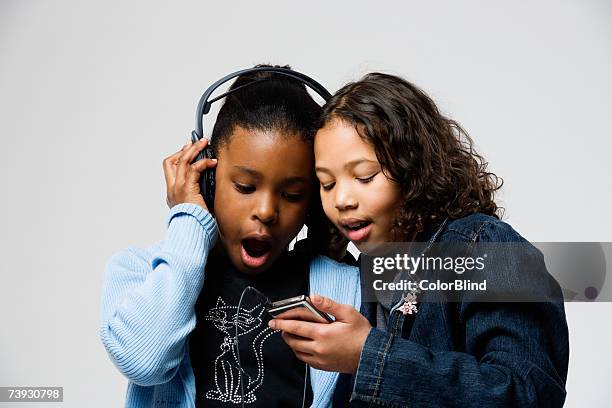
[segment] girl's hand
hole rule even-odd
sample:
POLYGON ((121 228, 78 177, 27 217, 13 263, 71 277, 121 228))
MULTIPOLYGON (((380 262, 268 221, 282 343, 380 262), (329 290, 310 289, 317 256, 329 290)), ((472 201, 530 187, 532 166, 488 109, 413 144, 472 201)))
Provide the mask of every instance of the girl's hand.
POLYGON ((204 159, 192 164, 191 163, 202 149, 208 144, 208 140, 202 139, 195 143, 189 142, 179 151, 168 157, 163 160, 163 166, 167 190, 167 196, 166 200, 167 204, 170 208, 178 204, 185 203, 191 203, 196 204, 207 210, 205 202, 200 190, 199 181, 201 172, 208 168, 214 167, 217 163, 217 159, 204 159))
POLYGON ((269 322, 270 328, 282 331, 282 337, 299 359, 317 369, 347 373, 355 373, 358 367, 361 351, 371 328, 370 324, 366 318, 350 305, 341 304, 319 295, 313 295, 310 299, 314 306, 319 310, 333 315, 336 319, 333 323, 315 323, 296 320, 274 319, 269 322))

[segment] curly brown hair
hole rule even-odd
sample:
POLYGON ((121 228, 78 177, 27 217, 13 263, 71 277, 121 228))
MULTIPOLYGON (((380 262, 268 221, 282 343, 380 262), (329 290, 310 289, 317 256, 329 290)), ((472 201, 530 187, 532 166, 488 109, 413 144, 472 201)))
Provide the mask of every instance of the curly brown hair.
POLYGON ((359 135, 373 147, 384 174, 390 179, 398 183, 404 200, 395 222, 395 231, 405 238, 414 237, 430 223, 447 217, 454 219, 478 212, 501 218, 503 209, 494 202, 494 194, 503 184, 503 180, 487 170, 487 162, 474 149, 472 140, 465 130, 455 121, 444 116, 430 97, 418 87, 399 77, 381 73, 370 73, 358 81, 345 85, 325 105, 318 124, 319 129, 334 120, 341 120, 354 126, 359 135))

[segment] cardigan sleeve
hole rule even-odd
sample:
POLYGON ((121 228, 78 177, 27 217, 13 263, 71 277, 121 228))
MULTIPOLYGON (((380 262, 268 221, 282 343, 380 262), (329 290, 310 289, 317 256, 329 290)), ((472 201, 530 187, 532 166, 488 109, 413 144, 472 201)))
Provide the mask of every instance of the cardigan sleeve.
POLYGON ((196 324, 195 305, 204 281, 204 269, 209 252, 214 245, 218 234, 216 224, 210 213, 196 204, 178 204, 170 210, 167 220, 167 230, 163 241, 146 249, 131 247, 114 255, 106 265, 103 285, 100 336, 107 353, 120 372, 135 384, 146 386, 165 383, 175 376, 184 353, 186 340, 196 324))
MULTIPOLYGON (((339 303, 348 304, 359 310, 361 305, 361 290, 359 269, 349 265, 337 262, 324 256, 318 256, 311 262, 310 277, 310 293, 322 295, 334 300, 339 303)), ((339 374, 336 372, 330 372, 309 367, 312 390, 314 398, 311 408, 326 408, 332 405, 333 394, 338 382, 339 374)))

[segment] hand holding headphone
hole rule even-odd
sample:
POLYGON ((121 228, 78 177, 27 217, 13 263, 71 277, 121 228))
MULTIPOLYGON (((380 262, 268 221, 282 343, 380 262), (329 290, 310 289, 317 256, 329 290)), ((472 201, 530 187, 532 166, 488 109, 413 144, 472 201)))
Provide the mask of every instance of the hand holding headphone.
POLYGON ((167 191, 166 199, 167 205, 171 208, 180 203, 191 203, 199 205, 204 208, 207 207, 198 187, 198 182, 202 172, 217 165, 215 159, 200 160, 194 163, 194 160, 208 144, 208 139, 201 139, 195 143, 189 141, 181 150, 166 158, 163 162, 164 173, 166 181, 167 191))

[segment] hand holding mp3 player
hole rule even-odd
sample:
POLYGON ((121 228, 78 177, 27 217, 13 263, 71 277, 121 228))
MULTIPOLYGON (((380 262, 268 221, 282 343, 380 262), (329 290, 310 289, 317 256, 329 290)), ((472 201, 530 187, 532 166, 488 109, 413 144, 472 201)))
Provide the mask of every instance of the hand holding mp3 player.
POLYGON ((318 323, 330 323, 334 321, 328 314, 320 311, 315 308, 308 297, 304 295, 294 297, 274 302, 268 307, 268 313, 275 318, 306 321, 318 323))
POLYGON ((278 311, 278 304, 271 308, 273 314, 280 313, 278 317, 269 321, 268 325, 271 329, 280 331, 283 339, 299 359, 314 368, 329 371, 348 373, 355 373, 359 363, 361 352, 371 328, 369 321, 352 305, 337 303, 332 299, 319 295, 313 295, 310 299, 306 297, 287 299, 280 305, 286 307, 278 311), (330 323, 320 324, 325 318, 323 313, 328 313, 334 317, 334 321, 330 323), (299 313, 304 319, 290 318, 285 314, 299 313), (297 307, 288 306, 297 304, 302 305, 297 307), (323 320, 318 319, 320 314, 323 320), (313 313, 314 309, 318 314, 313 313))

